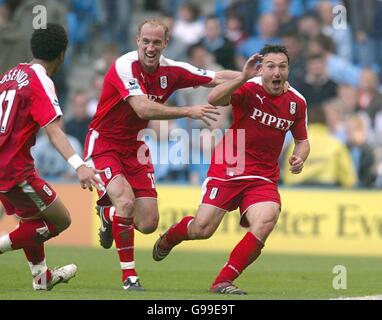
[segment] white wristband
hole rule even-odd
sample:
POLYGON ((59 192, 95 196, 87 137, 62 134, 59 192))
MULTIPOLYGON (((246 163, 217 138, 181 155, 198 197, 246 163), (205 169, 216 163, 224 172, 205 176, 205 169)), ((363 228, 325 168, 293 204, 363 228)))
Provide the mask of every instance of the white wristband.
POLYGON ((85 165, 85 163, 82 159, 78 154, 75 154, 68 159, 68 163, 76 170, 82 165, 85 165))

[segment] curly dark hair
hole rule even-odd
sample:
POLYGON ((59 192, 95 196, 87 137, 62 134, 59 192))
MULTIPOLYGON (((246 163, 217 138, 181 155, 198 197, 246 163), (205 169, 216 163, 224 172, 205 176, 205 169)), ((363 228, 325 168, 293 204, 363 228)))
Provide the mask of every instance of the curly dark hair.
POLYGON ((270 53, 281 53, 285 54, 288 60, 288 65, 290 62, 290 60, 288 52, 285 46, 279 45, 266 45, 260 52, 260 54, 264 56, 270 53))
POLYGON ((30 43, 32 52, 34 58, 43 60, 48 61, 52 61, 58 57, 61 53, 66 50, 68 42, 67 34, 65 30, 61 25, 53 23, 48 23, 46 29, 36 29, 32 35, 30 43))

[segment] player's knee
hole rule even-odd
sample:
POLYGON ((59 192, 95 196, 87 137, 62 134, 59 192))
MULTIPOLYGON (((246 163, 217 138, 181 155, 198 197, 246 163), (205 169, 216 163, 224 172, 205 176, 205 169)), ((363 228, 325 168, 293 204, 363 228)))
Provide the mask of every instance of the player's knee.
POLYGON ((116 206, 116 211, 121 213, 125 215, 127 215, 134 211, 135 206, 134 201, 134 199, 128 198, 121 198, 123 199, 119 199, 116 206))
POLYGON ((142 223, 141 223, 137 226, 138 230, 144 234, 150 234, 156 231, 156 230, 158 226, 158 220, 149 220, 151 221, 146 221, 142 223))
POLYGON ((134 210, 135 206, 134 201, 134 199, 127 199, 123 202, 122 206, 124 211, 129 211, 129 212, 134 210))
POLYGON ((211 237, 213 235, 213 231, 211 227, 207 224, 203 224, 195 223, 195 220, 194 223, 192 225, 192 230, 190 233, 190 228, 189 231, 189 235, 191 232, 191 234, 194 238, 199 239, 207 239, 211 237))
POLYGON ((263 224, 263 229, 265 234, 268 235, 272 232, 276 224, 276 222, 274 221, 268 221, 263 224))
POLYGON ((65 229, 69 228, 70 224, 71 226, 72 221, 70 215, 67 215, 64 220, 63 227, 65 229))
POLYGON ((204 228, 206 229, 203 229, 200 236, 201 236, 201 239, 208 239, 213 235, 214 231, 209 228, 204 228))
POLYGON ((57 232, 60 233, 65 230, 68 229, 71 224, 71 218, 68 212, 67 214, 63 215, 59 222, 56 226, 57 232))
POLYGON ((276 220, 270 220, 268 221, 264 221, 259 225, 254 228, 251 228, 252 233, 259 237, 262 241, 265 241, 271 233, 273 230, 276 224, 276 220))

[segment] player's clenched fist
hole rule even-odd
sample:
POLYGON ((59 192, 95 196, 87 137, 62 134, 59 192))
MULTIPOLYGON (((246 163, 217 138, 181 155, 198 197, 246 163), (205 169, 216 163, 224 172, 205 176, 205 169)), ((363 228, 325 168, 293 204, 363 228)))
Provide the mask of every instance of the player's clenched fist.
POLYGON ((303 168, 304 162, 302 158, 298 156, 294 155, 293 155, 289 158, 290 170, 293 174, 297 174, 301 173, 301 172, 303 168))

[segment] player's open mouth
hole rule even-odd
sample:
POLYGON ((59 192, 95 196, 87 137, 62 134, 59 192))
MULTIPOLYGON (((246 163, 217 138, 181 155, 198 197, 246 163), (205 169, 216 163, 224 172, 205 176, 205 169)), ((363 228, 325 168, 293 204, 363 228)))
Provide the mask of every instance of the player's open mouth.
POLYGON ((281 80, 273 80, 272 83, 273 85, 278 86, 281 84, 281 80))
POLYGON ((145 56, 150 59, 154 59, 156 56, 156 54, 147 54, 146 52, 145 56))

